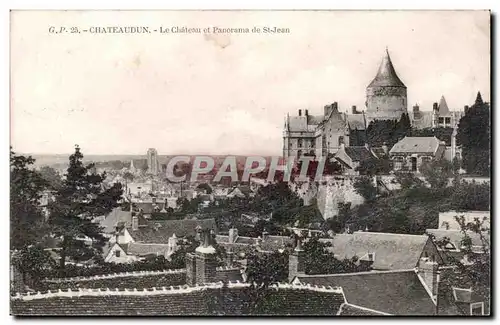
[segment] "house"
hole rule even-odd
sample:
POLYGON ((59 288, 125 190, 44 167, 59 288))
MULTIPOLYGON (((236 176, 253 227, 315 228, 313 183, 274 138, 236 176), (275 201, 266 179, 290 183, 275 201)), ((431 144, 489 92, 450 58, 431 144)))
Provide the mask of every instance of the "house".
POLYGON ((266 232, 263 232, 262 235, 256 238, 243 236, 238 236, 238 229, 232 227, 229 231, 229 235, 216 235, 216 242, 227 250, 237 254, 242 253, 246 253, 253 250, 265 253, 270 253, 285 249, 286 246, 293 245, 294 241, 288 236, 282 236, 270 235, 266 232))
POLYGON ((236 197, 241 198, 247 198, 253 196, 254 194, 250 186, 246 185, 243 185, 235 187, 231 190, 230 190, 226 197, 228 198, 232 198, 236 197))
POLYGON ((372 263, 372 269, 377 270, 404 270, 413 269, 416 265, 420 257, 430 257, 441 263, 438 250, 429 236, 425 235, 415 235, 384 233, 366 232, 358 231, 351 234, 336 234, 332 239, 320 239, 320 242, 329 243, 333 245, 327 249, 334 253, 337 258, 342 259, 346 258, 350 259, 355 256, 361 259, 369 259, 372 263))
POLYGON ((434 160, 439 160, 444 158, 446 144, 435 137, 405 137, 394 145, 389 152, 390 158, 393 162, 394 170, 406 170, 414 172, 419 172, 420 167, 425 163, 434 160))
MULTIPOLYGON (((438 248, 444 261, 444 263, 448 263, 454 260, 462 260, 465 255, 462 250, 463 244, 464 233, 460 230, 432 229, 427 229, 426 232, 434 238, 438 248)), ((473 253, 483 253, 483 240, 489 243, 490 234, 486 231, 481 234, 481 235, 470 231, 466 231, 467 235, 470 239, 473 253), (483 239, 480 237, 483 236, 483 239)))
POLYGON ((342 167, 343 173, 356 175, 359 174, 356 169, 360 164, 363 161, 371 159, 378 159, 377 155, 376 155, 368 145, 362 146, 349 146, 347 147, 342 143, 339 150, 335 153, 334 159, 339 162, 342 167))

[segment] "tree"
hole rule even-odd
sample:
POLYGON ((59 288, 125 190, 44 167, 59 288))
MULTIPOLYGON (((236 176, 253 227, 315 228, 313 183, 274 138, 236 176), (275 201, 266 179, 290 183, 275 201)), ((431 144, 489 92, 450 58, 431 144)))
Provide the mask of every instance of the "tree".
MULTIPOLYGON (((491 259, 490 228, 484 226, 484 221, 477 218, 472 222, 465 223, 465 217, 461 216, 455 218, 460 226, 462 237, 460 250, 461 254, 452 253, 444 249, 443 252, 445 259, 452 268, 444 269, 443 280, 439 285, 448 290, 440 290, 449 296, 442 298, 454 301, 452 296, 453 291, 452 287, 471 288, 474 293, 482 297, 485 304, 485 309, 489 311, 489 305, 491 297, 491 259), (478 236, 481 243, 480 247, 474 247, 471 236, 478 236)), ((434 238, 438 247, 445 247, 450 241, 447 237, 437 240, 434 238)), ((465 310, 464 313, 469 314, 469 310, 465 310)))
POLYGON ((387 175, 392 170, 391 161, 386 157, 377 158, 373 156, 365 160, 362 160, 358 167, 356 167, 356 171, 361 175, 373 176, 378 175, 387 175))
POLYGON ((69 166, 62 185, 55 194, 55 200, 49 207, 51 224, 54 228, 55 235, 62 236, 60 270, 63 274, 68 256, 77 261, 88 260, 100 254, 105 243, 106 239, 101 232, 101 228, 98 223, 93 222, 95 218, 107 214, 114 208, 118 206, 123 192, 120 184, 115 184, 109 188, 104 188, 103 183, 106 177, 106 173, 100 174, 92 173, 93 163, 86 166, 82 163, 83 156, 79 147, 75 145, 75 153, 69 157, 69 166), (91 240, 91 244, 77 238, 82 235, 91 240))
POLYGON ((490 172, 490 105, 482 100, 481 94, 478 92, 475 103, 470 107, 460 121, 458 126, 457 139, 457 144, 462 145, 462 153, 464 169, 470 174, 476 174, 484 176, 489 176, 490 172))
POLYGON ((10 154, 10 227, 11 249, 21 249, 29 245, 35 244, 40 237, 44 226, 44 219, 40 205, 41 192, 46 189, 48 185, 47 181, 32 167, 35 161, 31 156, 26 157, 21 155, 17 155, 11 149, 10 154))
POLYGON ((38 246, 29 245, 24 247, 19 251, 15 252, 12 257, 12 264, 18 267, 23 277, 24 284, 27 280, 26 275, 29 275, 31 279, 36 283, 41 279, 46 270, 54 268, 56 263, 51 257, 49 252, 38 246))
POLYGON ((433 160, 425 163, 420 167, 420 171, 424 177, 426 181, 432 189, 443 189, 448 186, 450 179, 453 175, 453 165, 445 159, 438 160, 433 160))
POLYGON ((40 174, 43 179, 47 181, 48 185, 51 190, 55 190, 59 188, 61 186, 62 180, 61 175, 53 168, 49 166, 42 166, 39 171, 40 174))
POLYGON ((354 187, 356 192, 360 195, 368 202, 372 202, 376 199, 377 195, 377 187, 373 184, 373 180, 372 177, 366 176, 360 176, 362 177, 357 177, 353 185, 354 187))

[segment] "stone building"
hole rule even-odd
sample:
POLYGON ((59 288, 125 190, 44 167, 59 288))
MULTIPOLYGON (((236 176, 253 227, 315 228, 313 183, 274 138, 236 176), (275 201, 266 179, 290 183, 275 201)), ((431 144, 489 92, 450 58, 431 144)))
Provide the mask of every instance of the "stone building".
POLYGON ((149 174, 156 175, 159 173, 159 169, 158 154, 156 149, 152 148, 149 148, 147 152, 147 156, 148 172, 149 174))
POLYGON ((454 128, 458 127, 458 123, 468 109, 468 106, 464 106, 464 110, 450 110, 444 96, 442 96, 439 102, 434 102, 433 105, 432 110, 428 111, 420 111, 420 108, 418 104, 414 105, 412 114, 409 114, 410 119, 413 127, 419 129, 432 128, 445 127, 454 128))
POLYGON ((407 88, 397 75, 391 60, 388 50, 387 49, 379 68, 377 74, 373 80, 368 86, 366 90, 366 114, 369 120, 380 119, 395 119, 399 120, 402 114, 407 112, 407 88))
POLYGON ((399 119, 403 113, 407 113, 407 88, 399 78, 395 70, 387 50, 375 77, 366 89, 366 112, 358 110, 356 106, 352 106, 348 113, 341 112, 337 102, 325 106, 323 115, 310 115, 308 109, 298 111, 298 116, 287 116, 285 120, 283 138, 283 155, 289 157, 298 157, 305 155, 325 156, 336 153, 342 145, 348 146, 364 146, 366 139, 365 131, 370 121, 377 119, 399 119))

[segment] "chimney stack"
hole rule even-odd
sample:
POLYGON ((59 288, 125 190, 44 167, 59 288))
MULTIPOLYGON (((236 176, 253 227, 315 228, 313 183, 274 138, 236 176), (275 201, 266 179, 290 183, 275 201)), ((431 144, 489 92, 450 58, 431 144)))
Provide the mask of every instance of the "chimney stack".
POLYGON ((137 231, 139 228, 139 223, 138 218, 135 214, 133 217, 132 215, 132 229, 133 231, 137 231))
POLYGON ((186 276, 187 284, 190 285, 212 283, 216 281, 216 270, 217 264, 216 251, 211 242, 211 234, 210 230, 206 229, 202 231, 202 242, 198 248, 196 248, 194 254, 186 253, 186 276))
POLYGON ((419 108, 418 104, 417 104, 413 106, 413 112, 416 113, 414 112, 419 112, 419 108))
POLYGON ((299 236, 297 239, 297 244, 293 252, 289 256, 289 283, 297 276, 301 275, 305 275, 305 253, 302 247, 302 238, 299 236))
POLYGON ((298 111, 299 116, 302 116, 302 111, 300 108, 298 111))
POLYGON ((306 109, 305 111, 305 115, 307 118, 308 114, 308 109, 306 109))
POLYGON ((265 229, 262 233, 262 238, 264 241, 268 239, 268 235, 269 235, 267 231, 265 229))
POLYGON ((467 114, 469 110, 469 106, 467 105, 465 105, 464 108, 464 113, 467 114))
POLYGON ((332 109, 334 112, 338 112, 338 103, 336 102, 335 101, 332 105, 332 109))
POLYGON ((354 104, 352 107, 352 114, 357 114, 358 113, 357 110, 356 106, 354 104))
POLYGON ((382 148, 385 154, 387 155, 389 154, 389 150, 386 142, 384 142, 382 146, 382 148))
POLYGON ((433 111, 438 111, 438 103, 436 102, 434 103, 433 104, 433 111))

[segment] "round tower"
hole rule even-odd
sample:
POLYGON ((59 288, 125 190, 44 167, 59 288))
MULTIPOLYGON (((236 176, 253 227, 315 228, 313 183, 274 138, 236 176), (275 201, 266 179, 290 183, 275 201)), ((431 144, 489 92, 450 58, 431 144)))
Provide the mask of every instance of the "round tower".
POLYGON ((387 49, 379 68, 377 74, 373 80, 368 86, 366 90, 366 97, 367 117, 371 119, 399 119, 403 113, 407 113, 407 88, 399 78, 392 63, 388 50, 387 49))

